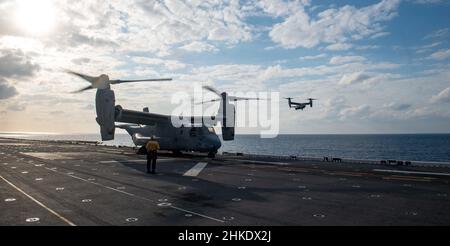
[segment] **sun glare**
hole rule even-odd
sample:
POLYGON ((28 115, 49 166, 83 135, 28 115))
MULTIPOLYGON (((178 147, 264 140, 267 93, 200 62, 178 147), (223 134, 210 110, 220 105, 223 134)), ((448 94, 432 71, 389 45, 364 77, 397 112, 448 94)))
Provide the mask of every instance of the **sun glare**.
POLYGON ((51 0, 18 0, 18 7, 16 15, 17 19, 16 21, 20 28, 29 33, 35 35, 43 35, 51 31, 55 24, 55 12, 54 7, 51 0))

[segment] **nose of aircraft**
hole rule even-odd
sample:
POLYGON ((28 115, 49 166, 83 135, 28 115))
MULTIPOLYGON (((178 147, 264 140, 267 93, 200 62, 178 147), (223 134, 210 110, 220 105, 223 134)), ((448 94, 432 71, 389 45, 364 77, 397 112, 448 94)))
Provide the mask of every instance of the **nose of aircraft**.
POLYGON ((209 135, 206 139, 206 141, 212 148, 216 150, 220 148, 221 146, 221 142, 218 136, 216 135, 209 135))

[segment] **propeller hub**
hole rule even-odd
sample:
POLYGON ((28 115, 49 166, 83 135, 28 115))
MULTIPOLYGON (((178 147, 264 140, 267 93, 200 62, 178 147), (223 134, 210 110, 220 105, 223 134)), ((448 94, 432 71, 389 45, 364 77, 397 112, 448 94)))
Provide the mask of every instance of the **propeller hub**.
POLYGON ((222 91, 221 96, 224 101, 227 97, 228 96, 226 92, 223 92, 222 91))
POLYGON ((96 82, 98 83, 94 83, 93 86, 95 88, 101 89, 105 89, 109 88, 110 85, 109 80, 109 76, 104 74, 101 74, 96 82))

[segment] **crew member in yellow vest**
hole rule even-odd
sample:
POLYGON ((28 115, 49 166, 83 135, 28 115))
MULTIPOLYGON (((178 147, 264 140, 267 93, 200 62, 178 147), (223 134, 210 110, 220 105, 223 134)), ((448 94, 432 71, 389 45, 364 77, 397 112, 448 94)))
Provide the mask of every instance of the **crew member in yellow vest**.
POLYGON ((157 157, 157 153, 160 148, 159 143, 154 139, 156 139, 155 136, 152 136, 150 140, 146 143, 147 157, 147 173, 150 173, 155 174, 156 164, 157 157))

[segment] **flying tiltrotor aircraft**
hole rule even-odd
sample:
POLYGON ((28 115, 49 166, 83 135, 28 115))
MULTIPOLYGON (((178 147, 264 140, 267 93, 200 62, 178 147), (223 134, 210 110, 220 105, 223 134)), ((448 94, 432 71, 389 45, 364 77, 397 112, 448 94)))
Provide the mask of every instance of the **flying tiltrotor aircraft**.
POLYGON ((313 105, 313 101, 318 99, 316 99, 310 98, 306 99, 310 101, 306 103, 299 103, 290 101, 294 98, 288 97, 288 98, 284 98, 288 100, 289 109, 290 108, 295 108, 295 110, 299 110, 299 109, 303 110, 305 107, 309 105, 311 108, 313 105))
MULTIPOLYGON (((214 129, 210 124, 204 124, 204 117, 192 116, 174 116, 157 114, 149 112, 148 108, 144 108, 143 111, 137 111, 124 109, 119 105, 115 105, 115 95, 110 85, 130 82, 153 81, 170 81, 170 78, 156 79, 128 80, 110 80, 108 76, 104 74, 94 77, 71 71, 65 71, 71 74, 77 76, 92 84, 73 93, 77 93, 92 89, 97 89, 96 96, 96 112, 97 116, 96 120, 100 127, 101 137, 102 141, 113 140, 116 127, 126 130, 132 138, 133 143, 137 146, 141 146, 150 140, 150 136, 156 136, 162 150, 168 150, 178 154, 182 151, 193 151, 207 153, 209 157, 214 157, 218 150, 221 146, 221 142, 214 129), (171 121, 172 117, 177 117, 184 123, 179 127, 174 126, 171 121), (127 124, 116 125, 116 122, 127 124), (197 122, 201 122, 200 126, 197 122)), ((199 103, 221 102, 219 108, 217 115, 210 117, 215 126, 220 121, 222 126, 222 140, 227 141, 234 140, 235 130, 235 105, 230 102, 234 101, 245 100, 260 100, 257 98, 249 98, 229 96, 226 92, 220 92, 209 86, 202 87, 220 97, 220 98, 199 103)))

